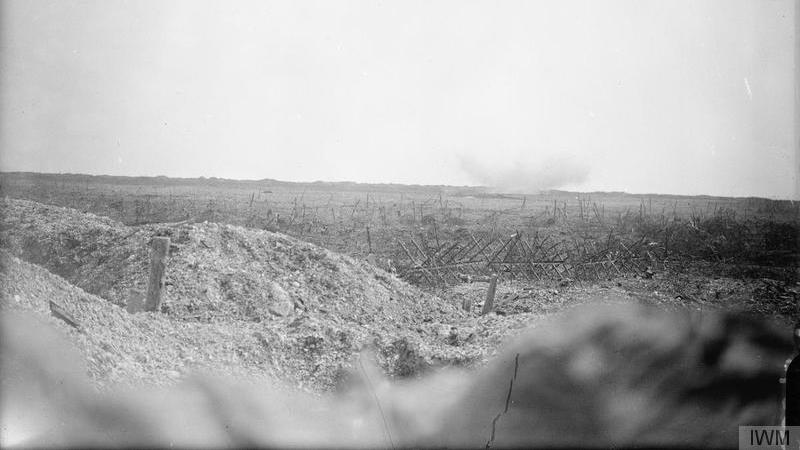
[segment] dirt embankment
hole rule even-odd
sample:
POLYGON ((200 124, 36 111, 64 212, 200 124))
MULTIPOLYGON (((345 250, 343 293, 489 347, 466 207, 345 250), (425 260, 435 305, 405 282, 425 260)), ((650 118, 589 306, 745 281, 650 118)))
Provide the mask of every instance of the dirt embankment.
POLYGON ((466 313, 453 303, 426 293, 368 264, 277 233, 209 223, 128 227, 106 218, 23 200, 4 200, 0 236, 3 248, 2 295, 4 307, 34 310, 47 317, 49 300, 59 303, 83 325, 83 334, 70 329, 75 344, 86 353, 90 372, 99 384, 118 381, 168 382, 192 371, 219 371, 232 374, 276 376, 308 389, 325 390, 335 386, 360 350, 373 348, 385 373, 398 377, 413 376, 438 365, 469 365, 484 363, 502 341, 518 332, 536 318, 530 313, 512 317, 482 316, 466 313), (148 242, 155 235, 170 236, 173 244, 168 261, 164 304, 161 312, 129 315, 123 308, 130 288, 145 290, 149 257, 148 242))
POLYGON ((210 223, 159 225, 128 227, 109 219, 68 209, 19 200, 5 200, 3 206, 1 243, 22 259, 42 266, 88 292, 122 306, 126 304, 129 288, 146 290, 149 258, 148 241, 155 236, 169 236, 172 242, 167 270, 163 312, 172 317, 186 320, 209 321, 225 318, 257 322, 308 313, 330 314, 342 319, 362 324, 372 321, 378 314, 397 326, 407 326, 417 321, 451 320, 462 315, 458 308, 408 285, 395 277, 366 263, 278 233, 210 223))
POLYGON ((622 279, 593 285, 549 286, 502 282, 498 287, 494 313, 482 317, 479 310, 486 293, 486 283, 463 284, 432 296, 371 265, 278 233, 210 223, 182 223, 129 227, 106 218, 29 201, 5 199, 0 205, 0 236, 2 263, 0 278, 2 307, 37 311, 50 322, 48 302, 54 300, 75 317, 84 329, 82 334, 56 320, 86 357, 89 371, 97 385, 118 382, 170 383, 196 370, 251 377, 274 377, 314 391, 328 390, 337 385, 363 349, 373 349, 384 372, 393 377, 417 376, 436 366, 453 365, 469 367, 485 363, 504 342, 547 317, 586 303, 647 303, 663 309, 740 309, 775 317, 798 296, 794 288, 776 293, 759 288, 769 280, 755 284, 723 279, 697 279, 689 293, 687 279, 679 283, 667 274, 657 274, 652 280, 622 279), (171 237, 163 309, 158 313, 127 314, 124 308, 130 288, 145 290, 149 258, 148 240, 157 235, 171 237), (470 314, 460 308, 465 299, 474 305, 470 314))
MULTIPOLYGON (((78 350, 80 358, 68 358, 52 348, 14 354, 34 370, 13 379, 21 386, 45 386, 44 405, 75 392, 63 374, 66 366, 79 361, 96 387, 109 388, 118 383, 174 385, 145 403, 133 397, 122 404, 87 389, 60 405, 62 413, 42 429, 55 430, 59 424, 72 436, 52 442, 95 443, 79 426, 84 420, 102 442, 149 438, 155 442, 220 442, 285 446, 311 431, 316 433, 308 445, 348 443, 341 430, 366 432, 366 446, 385 445, 384 430, 391 429, 401 446, 499 446, 617 444, 729 445, 735 437, 735 424, 766 423, 775 414, 782 361, 789 355, 788 331, 709 310, 751 305, 751 297, 738 295, 752 286, 731 284, 728 280, 679 280, 672 286, 658 274, 649 280, 618 280, 591 286, 529 286, 506 282, 497 289, 496 312, 481 317, 478 312, 486 288, 478 283, 449 289, 447 300, 423 292, 370 265, 279 234, 218 224, 171 224, 127 227, 108 219, 26 201, 5 200, 0 225, 0 312, 22 311, 40 321, 16 334, 25 344, 17 348, 36 350, 39 324, 61 328, 61 338, 78 350), (128 314, 123 307, 129 287, 144 289, 148 260, 148 240, 157 235, 171 236, 174 245, 168 263, 165 307, 159 312, 128 314), (442 382, 448 372, 415 383, 392 384, 378 375, 359 381, 357 356, 371 347, 383 372, 391 378, 415 377, 438 365, 482 365, 509 338, 532 326, 536 328, 483 369, 455 380, 458 387, 443 395, 442 382), (265 422, 286 414, 263 391, 280 384, 313 392, 301 410, 291 403, 293 428, 264 429, 265 422), (197 372, 264 382, 251 391, 210 384, 187 376, 197 372), (149 429, 154 413, 178 423, 205 423, 203 439, 177 426, 149 429), (50 301, 59 304, 81 326, 77 329, 50 315, 50 301), (574 309, 573 305, 619 303, 627 306, 602 312, 574 309), (317 403, 317 393, 341 387, 330 403, 317 403), (309 427, 309 414, 322 411, 317 428, 309 427), (463 300, 474 302, 472 314, 459 309, 463 300), (388 414, 376 410, 375 396, 380 396, 388 414), (584 434, 563 433, 564 423, 584 434), (232 434, 228 424, 248 422, 232 434), (654 309, 631 306, 632 302, 654 304, 654 309), (207 409, 185 408, 192 399, 207 409), (703 315, 686 314, 686 309, 703 309, 703 315), (587 417, 574 423, 575 410, 587 417), (141 435, 129 433, 139 423, 141 435), (226 408, 215 407, 224 398, 226 408)), ((790 299, 796 291, 769 283, 768 296, 790 299)), ((10 389, 25 408, 31 406, 22 391, 10 389)), ((783 313, 781 308, 770 306, 763 314, 783 313)))

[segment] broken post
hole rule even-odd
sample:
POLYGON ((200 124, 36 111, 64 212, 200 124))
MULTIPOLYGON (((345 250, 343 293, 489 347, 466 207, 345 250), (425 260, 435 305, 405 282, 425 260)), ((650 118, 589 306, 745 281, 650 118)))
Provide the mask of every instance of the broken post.
POLYGON ((166 260, 171 240, 167 237, 156 237, 152 239, 151 253, 150 270, 145 308, 146 311, 159 311, 161 306, 161 293, 164 283, 166 260))
POLYGON ((493 302, 494 300, 497 281, 497 275, 493 274, 489 283, 489 287, 487 292, 486 299, 483 306, 482 315, 487 314, 492 311, 493 307, 493 302))
POLYGON ((439 240, 437 228, 435 218, 433 222, 432 221, 433 226, 433 230, 436 244, 437 248, 437 252, 440 250, 441 246, 439 240))

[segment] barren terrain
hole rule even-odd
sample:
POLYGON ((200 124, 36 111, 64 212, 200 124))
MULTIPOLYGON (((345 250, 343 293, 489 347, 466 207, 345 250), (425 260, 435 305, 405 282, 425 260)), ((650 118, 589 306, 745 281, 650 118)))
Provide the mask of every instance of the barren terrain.
POLYGON ((6 312, 22 311, 59 330, 71 347, 78 350, 91 384, 102 391, 124 386, 171 386, 197 374, 276 384, 317 396, 346 389, 366 354, 374 359, 379 376, 397 381, 423 379, 444 367, 491 371, 495 355, 526 330, 550 325, 586 305, 646 305, 665 312, 739 313, 752 320, 768 320, 785 332, 798 317, 797 242, 796 204, 763 200, 715 199, 670 199, 656 198, 656 208, 639 197, 608 194, 576 197, 580 208, 568 203, 570 193, 550 193, 512 198, 472 188, 336 185, 314 186, 272 182, 258 183, 215 181, 199 187, 200 181, 3 174, 0 225, 0 305, 6 312), (442 277, 447 267, 430 265, 472 233, 489 242, 508 236, 536 236, 524 245, 556 241, 571 249, 560 254, 562 270, 535 272, 533 263, 516 269, 510 256, 492 266, 470 262, 442 277), (146 290, 151 238, 170 237, 162 310, 131 314, 124 310, 132 292, 146 290), (495 272, 499 278, 491 312, 483 314, 488 286, 482 275, 495 272), (599 255, 616 263, 603 272, 573 269, 599 255), (418 245, 427 260, 402 253, 403 241, 418 245), (75 322, 69 323, 50 314, 53 302, 75 322), (629 253, 611 253, 614 244, 629 253), (333 211, 328 219, 319 210, 333 211))

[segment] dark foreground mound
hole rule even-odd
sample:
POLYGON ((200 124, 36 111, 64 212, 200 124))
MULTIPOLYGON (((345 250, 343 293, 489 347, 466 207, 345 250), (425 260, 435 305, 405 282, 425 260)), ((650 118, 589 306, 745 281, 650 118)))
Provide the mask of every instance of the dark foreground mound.
POLYGON ((480 372, 442 372, 408 384, 394 384, 379 378, 369 364, 362 364, 345 392, 319 397, 285 393, 268 384, 245 385, 205 378, 192 378, 167 391, 131 391, 99 394, 88 385, 70 352, 54 334, 28 318, 11 312, 2 316, 3 417, 3 444, 93 446, 357 446, 440 446, 494 447, 543 445, 598 446, 629 446, 650 444, 688 446, 735 446, 738 425, 776 424, 779 412, 779 380, 784 359, 792 353, 787 334, 763 323, 721 313, 669 313, 638 306, 597 309, 576 308, 572 313, 530 332, 480 372))
POLYGON ((781 374, 785 360, 792 354, 788 330, 783 332, 769 325, 733 313, 667 312, 640 306, 585 309, 568 316, 561 321, 523 336, 473 381, 470 392, 457 402, 454 410, 463 413, 448 415, 440 432, 447 445, 475 445, 492 441, 492 445, 505 446, 593 445, 610 446, 654 445, 661 446, 734 446, 737 442, 739 425, 778 425, 780 421, 781 374))

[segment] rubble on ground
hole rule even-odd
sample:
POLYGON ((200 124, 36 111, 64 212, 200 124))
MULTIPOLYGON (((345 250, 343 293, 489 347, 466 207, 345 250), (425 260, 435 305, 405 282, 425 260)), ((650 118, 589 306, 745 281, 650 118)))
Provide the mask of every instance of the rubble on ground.
POLYGON ((510 317, 471 314, 440 298, 424 292, 371 265, 277 233, 209 223, 148 225, 131 228, 105 218, 23 200, 4 200, 1 233, 3 270, 0 276, 2 307, 34 311, 41 319, 60 327, 86 356, 89 373, 98 385, 121 382, 169 383, 197 370, 249 377, 266 376, 285 380, 299 388, 315 391, 333 389, 359 353, 371 349, 387 374, 398 377, 416 376, 442 365, 468 366, 485 363, 504 339, 514 335, 536 318, 533 314, 510 317), (168 262, 162 311, 129 314, 124 307, 131 291, 146 291, 149 239, 156 236, 171 236, 172 246, 168 262), (79 330, 50 315, 49 302, 56 302, 81 325, 79 330))
POLYGON ((354 362, 362 352, 374 354, 381 369, 392 378, 416 377, 439 366, 473 367, 485 364, 505 342, 554 315, 588 303, 645 303, 665 309, 740 309, 772 316, 790 313, 787 305, 797 304, 798 287, 766 280, 709 279, 700 277, 681 279, 660 272, 647 279, 621 279, 593 284, 507 281, 498 282, 493 312, 481 315, 488 283, 464 283, 429 294, 372 265, 278 233, 213 223, 152 224, 132 227, 101 217, 29 201, 4 199, 0 204, 0 307, 26 311, 59 328, 86 358, 87 371, 97 386, 119 383, 172 384, 194 372, 207 372, 229 376, 281 380, 297 388, 317 392, 334 389, 354 366, 354 362), (158 312, 128 313, 125 307, 132 292, 146 292, 149 260, 148 241, 157 235, 171 238, 162 309, 158 312), (78 324, 77 328, 52 315, 51 302, 78 324), (462 309, 465 302, 473 306, 469 312, 462 309))

